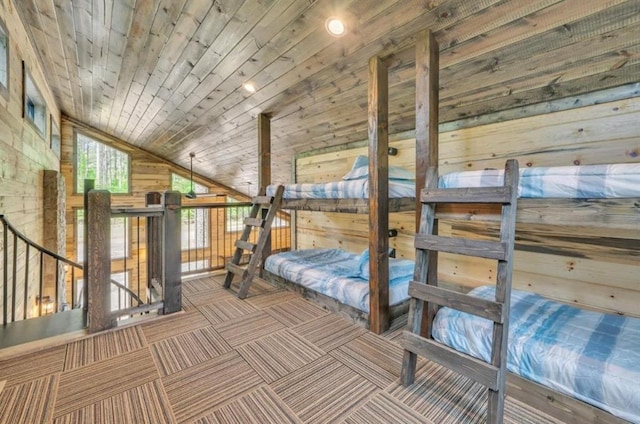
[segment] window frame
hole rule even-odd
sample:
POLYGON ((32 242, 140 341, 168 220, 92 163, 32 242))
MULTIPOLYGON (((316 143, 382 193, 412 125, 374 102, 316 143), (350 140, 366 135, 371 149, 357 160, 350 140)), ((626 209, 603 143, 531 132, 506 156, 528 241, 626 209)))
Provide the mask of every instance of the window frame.
POLYGON ((6 26, 0 18, 0 30, 5 34, 6 40, 6 85, 0 80, 0 94, 8 100, 9 98, 10 71, 10 40, 9 33, 6 26))
POLYGON ((73 132, 73 184, 74 182, 73 190, 73 194, 80 195, 84 195, 84 191, 78 191, 78 146, 78 135, 81 135, 101 144, 108 146, 110 148, 114 149, 128 157, 127 172, 127 186, 128 191, 123 193, 117 192, 110 192, 112 196, 132 196, 132 155, 125 151, 112 145, 111 143, 100 140, 95 137, 90 135, 83 131, 75 128, 73 132))
POLYGON ((44 140, 46 140, 47 134, 47 118, 49 114, 47 105, 42 93, 37 85, 24 61, 22 61, 23 73, 23 100, 22 104, 23 108, 23 119, 29 123, 44 140), (43 107, 42 116, 42 124, 43 128, 41 129, 36 122, 36 115, 35 113, 36 107, 43 107), (32 118, 28 112, 28 101, 31 101, 34 107, 34 117, 32 118), (28 93, 28 82, 33 86, 35 91, 34 95, 28 93), (39 104, 32 101, 34 96, 40 99, 39 104))
POLYGON ((51 149, 58 159, 60 159, 61 153, 61 132, 59 127, 54 119, 53 115, 50 114, 50 147, 51 149), (57 135, 57 143, 54 141, 57 135))

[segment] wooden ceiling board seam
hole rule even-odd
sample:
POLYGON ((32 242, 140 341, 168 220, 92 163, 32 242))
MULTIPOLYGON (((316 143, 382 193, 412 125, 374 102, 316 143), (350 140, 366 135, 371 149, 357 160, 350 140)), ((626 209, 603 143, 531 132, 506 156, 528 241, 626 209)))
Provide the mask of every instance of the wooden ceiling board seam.
POLYGON ((110 109, 111 113, 106 127, 107 131, 120 138, 120 134, 116 131, 117 122, 129 92, 123 91, 129 87, 135 72, 135 61, 127 66, 122 65, 125 59, 137 58, 139 50, 146 44, 149 28, 157 6, 157 1, 137 1, 134 6, 124 4, 121 0, 114 3, 112 22, 120 26, 120 32, 112 28, 110 36, 110 63, 121 64, 116 66, 117 74, 114 95, 110 109), (126 41, 123 46, 114 46, 116 50, 111 55, 112 35, 117 39, 126 36, 126 41))
MULTIPOLYGON (((198 107, 208 108, 208 102, 210 101, 216 104, 220 101, 215 98, 223 98, 218 93, 232 92, 234 90, 239 90, 240 84, 236 75, 245 75, 247 80, 254 80, 256 74, 262 70, 259 66, 263 67, 272 62, 278 60, 278 54, 287 54, 280 51, 276 52, 267 60, 261 60, 258 56, 273 44, 277 44, 281 40, 285 40, 285 46, 289 44, 294 43, 296 39, 303 37, 307 34, 303 25, 298 25, 299 18, 279 32, 267 43, 257 50, 258 44, 262 44, 256 40, 249 39, 244 43, 252 50, 247 54, 242 54, 236 55, 246 59, 241 67, 236 69, 232 68, 227 70, 225 68, 230 67, 222 63, 216 73, 210 74, 202 84, 210 87, 204 90, 211 90, 211 92, 199 102, 198 107), (208 82, 212 79, 217 80, 217 86, 208 82), (302 27, 297 30, 290 25, 297 25, 302 27), (250 70, 252 66, 257 70, 250 70), (288 34, 294 34, 293 38, 288 34)), ((308 17, 310 13, 304 9, 290 7, 286 10, 294 9, 294 17, 299 16, 301 11, 305 11, 304 17, 308 17)), ((309 3, 302 0, 300 0, 293 4, 299 4, 307 7, 309 3)), ((189 105, 184 103, 177 108, 189 110, 189 105)), ((281 15, 278 19, 288 23, 289 21, 281 15)), ((269 34, 265 34, 263 38, 268 38, 269 34)), ((243 95, 237 92, 233 95, 243 95)), ((261 34, 252 34, 253 37, 261 34)), ((167 131, 171 131, 170 127, 167 131)))
MULTIPOLYGON (((449 2, 454 4, 449 4, 447 10, 447 18, 443 20, 438 21, 436 17, 432 16, 433 22, 445 27, 446 25, 443 21, 450 22, 454 14, 450 11, 454 9, 457 4, 462 8, 464 8, 466 3, 460 0, 461 1, 449 2)), ((235 105, 234 108, 229 109, 223 113, 224 120, 231 121, 232 118, 227 117, 232 113, 236 113, 236 117, 246 112, 243 108, 238 111, 237 107, 243 107, 241 106, 235 105), (231 112, 235 110, 237 112, 231 112)), ((361 49, 360 56, 357 57, 366 55, 366 58, 360 58, 365 61, 375 51, 377 46, 375 42, 371 42, 368 46, 369 48, 369 53, 363 53, 367 46, 364 45, 365 49, 361 49)), ((254 99, 258 98, 259 96, 271 87, 277 87, 273 90, 281 90, 277 84, 278 80, 274 80, 274 81, 264 88, 256 93, 251 97, 254 99)), ((334 50, 339 50, 339 46, 337 49, 333 44, 323 51, 326 56, 326 60, 329 61, 331 57, 338 53, 334 50)), ((479 8, 484 7, 493 3, 498 0, 483 2, 474 2, 475 7, 479 8)), ((416 26, 424 27, 425 23, 420 18, 416 18, 411 21, 414 22, 419 22, 419 24, 413 24, 416 26)), ((430 9, 428 13, 444 13, 437 7, 433 9, 430 9)), ((305 69, 310 69, 310 66, 305 63, 300 64, 300 68, 305 69)), ((400 17, 404 9, 400 10, 402 11, 396 12, 400 17)), ((373 27, 378 27, 381 25, 375 25, 371 25, 366 28, 373 27)), ((408 7, 414 7, 416 6, 410 3, 408 7)), ((393 16, 387 17, 392 21, 393 16)), ((304 74, 308 77, 311 72, 304 74)), ((318 61, 322 63, 323 59, 320 59, 318 61)), ((390 43, 395 46, 396 43, 390 43)), ((294 71, 298 70, 294 68, 294 71)), ((212 113, 210 110, 208 113, 212 113)), ((202 115, 206 117, 206 114, 202 115)), ((314 59, 314 56, 311 57, 314 59)))
POLYGON ((136 70, 133 80, 145 86, 145 88, 139 99, 137 99, 134 110, 127 123, 135 116, 140 117, 140 114, 135 112, 140 109, 140 104, 145 104, 147 98, 152 98, 153 94, 150 94, 148 87, 154 85, 150 82, 159 78, 154 71, 158 66, 158 63, 164 55, 168 40, 172 37, 175 32, 179 30, 178 19, 184 7, 187 0, 164 0, 159 6, 150 29, 150 33, 143 50, 143 57, 138 61, 136 70))
POLYGON ((627 0, 563 0, 563 1, 522 17, 500 27, 492 29, 467 40, 463 43, 454 38, 448 41, 445 34, 436 34, 440 42, 441 52, 440 59, 441 67, 453 66, 463 61, 470 61, 477 57, 492 51, 531 37, 547 32, 556 27, 570 24, 587 16, 603 12, 627 0), (575 12, 580 9, 580 14, 575 12))
MULTIPOLYGON (((217 39, 232 40, 223 44, 215 42, 207 52, 209 55, 215 53, 218 59, 208 63, 202 58, 195 65, 190 73, 196 76, 198 83, 190 86, 183 82, 175 92, 181 94, 182 100, 174 95, 158 110, 146 127, 139 126, 141 131, 132 136, 137 138, 152 124, 156 124, 152 131, 147 131, 145 140, 160 139, 164 121, 173 114, 177 113, 184 117, 186 115, 179 108, 192 94, 197 103, 211 94, 217 85, 216 81, 223 78, 218 77, 219 67, 227 61, 233 61, 235 56, 230 54, 235 47, 242 45, 243 40, 251 38, 251 33, 258 23, 267 16, 273 15, 274 7, 279 2, 286 3, 290 0, 277 0, 261 9, 252 8, 246 1, 238 10, 217 39), (249 29, 241 30, 241 22, 248 23, 249 29), (251 13, 255 13, 260 16, 251 20, 251 13)), ((273 18, 278 17, 274 14, 273 18)))
MULTIPOLYGON (((207 28, 210 21, 217 21, 214 9, 218 11, 213 2, 187 2, 180 15, 175 27, 162 50, 150 77, 143 84, 143 92, 151 93, 152 98, 161 98, 163 92, 170 92, 170 87, 165 85, 167 80, 177 73, 176 68, 188 68, 196 58, 188 57, 191 51, 195 50, 195 55, 204 53, 205 47, 195 38, 198 34, 202 35, 203 28, 207 28), (169 89, 163 91, 163 87, 169 89)), ((121 132, 124 139, 131 140, 131 119, 139 105, 140 97, 132 96, 131 102, 125 104, 134 106, 125 108, 120 117, 117 128, 121 132)), ((142 109, 146 112, 146 108, 142 105, 142 109)), ((188 74, 184 73, 183 78, 188 74)))
POLYGON ((459 69, 468 69, 464 75, 468 76, 473 70, 491 67, 496 60, 500 62, 511 58, 528 57, 542 52, 556 49, 579 41, 592 36, 596 33, 602 33, 617 29, 638 21, 640 14, 639 6, 630 5, 628 1, 601 12, 590 14, 583 13, 581 8, 575 19, 569 22, 564 21, 561 26, 551 28, 537 36, 533 41, 529 38, 509 43, 498 50, 500 54, 498 58, 493 50, 467 61, 460 62, 451 66, 445 57, 441 61, 441 80, 446 79, 449 74, 455 72, 459 69), (601 22, 606 22, 605 26, 595 24, 601 22))

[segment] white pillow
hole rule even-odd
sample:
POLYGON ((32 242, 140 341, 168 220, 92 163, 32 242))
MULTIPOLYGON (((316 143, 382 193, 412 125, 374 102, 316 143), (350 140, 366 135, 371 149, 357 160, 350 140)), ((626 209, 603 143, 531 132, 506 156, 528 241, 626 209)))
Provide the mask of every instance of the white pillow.
MULTIPOLYGON (((342 180, 351 180, 368 179, 368 157, 360 155, 356 157, 356 159, 352 168, 346 175, 342 177, 342 180)), ((413 173, 401 167, 395 166, 389 166, 389 179, 394 180, 414 180, 415 176, 413 173)))

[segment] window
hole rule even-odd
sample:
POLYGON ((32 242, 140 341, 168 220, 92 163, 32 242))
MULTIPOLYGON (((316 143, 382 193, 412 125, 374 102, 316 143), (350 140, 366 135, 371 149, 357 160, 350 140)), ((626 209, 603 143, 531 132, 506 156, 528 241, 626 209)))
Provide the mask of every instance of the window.
POLYGON ((52 116, 50 118, 51 124, 50 126, 51 130, 50 138, 51 137, 50 143, 51 141, 51 146, 50 146, 56 157, 60 158, 60 154, 61 138, 60 130, 52 116))
POLYGON ((85 135, 80 133, 76 133, 76 161, 75 165, 76 177, 76 193, 83 193, 84 189, 84 179, 93 179, 95 182, 95 188, 98 189, 108 190, 112 193, 129 193, 129 187, 130 161, 129 155, 85 135))
MULTIPOLYGON (((130 226, 127 218, 111 218, 111 260, 129 257, 130 233, 130 226)), ((76 257, 78 262, 84 262, 84 232, 85 218, 83 209, 75 209, 76 229, 76 257)))
POLYGON ((47 111, 44 99, 23 62, 24 82, 24 117, 28 122, 32 123, 39 133, 44 137, 46 133, 46 129, 47 111))
MULTIPOLYGON (((226 232, 238 232, 244 230, 244 218, 248 217, 250 216, 252 207, 250 206, 239 206, 235 207, 228 207, 226 210, 226 232)), ((241 201, 228 196, 227 199, 227 203, 238 203, 241 201)))
POLYGON ((8 95, 9 71, 9 47, 7 31, 2 21, 0 21, 0 92, 4 95, 8 95))
MULTIPOLYGON (((193 209, 182 209, 181 214, 182 218, 181 229, 182 250, 203 248, 209 246, 209 211, 204 208, 195 208, 193 209)), ((171 181, 171 189, 186 194, 192 190, 192 184, 191 180, 176 174, 172 174, 171 181)), ((193 192, 202 194, 209 192, 208 188, 200 184, 193 182, 193 192)))

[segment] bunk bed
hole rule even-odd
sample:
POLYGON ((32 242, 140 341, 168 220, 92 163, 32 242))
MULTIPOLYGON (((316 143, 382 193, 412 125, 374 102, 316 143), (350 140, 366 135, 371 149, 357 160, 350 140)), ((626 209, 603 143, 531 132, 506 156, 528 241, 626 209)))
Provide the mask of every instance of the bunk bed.
MULTIPOLYGON (((510 373, 506 376, 507 394, 569 423, 605 423, 640 422, 640 319, 581 309, 534 294, 513 290, 511 297, 511 306, 505 314, 505 324, 510 326, 508 349, 498 353, 498 363, 507 362, 510 373)), ((640 163, 572 167, 532 168, 521 170, 516 218, 516 235, 518 225, 527 224, 574 226, 629 229, 632 236, 640 227, 640 163)), ((420 353, 440 362, 429 346, 433 340, 484 362, 493 362, 496 352, 491 353, 491 339, 496 333, 492 321, 449 307, 444 307, 412 298, 408 330, 402 342, 406 349, 403 367, 403 384, 411 384, 415 370, 415 354, 409 344, 417 338, 424 341, 420 353)), ((438 48, 432 34, 426 32, 419 39, 423 53, 416 61, 428 64, 425 68, 426 91, 417 93, 433 112, 423 134, 427 147, 427 184, 422 192, 423 202, 429 203, 429 191, 435 191, 434 180, 442 188, 458 188, 502 185, 502 171, 490 170, 455 173, 438 177, 438 48)), ((455 206, 438 209, 434 217, 439 220, 484 220, 496 212, 475 206, 468 208, 455 206)), ((496 298, 495 287, 480 287, 469 292, 481 305, 496 298)), ((472 363, 464 356, 450 355, 448 366, 474 379, 475 370, 464 370, 460 363, 472 363)), ((437 254, 428 258, 429 267, 424 272, 437 275, 437 254)), ((470 310, 474 302, 463 305, 470 310)), ((636 255, 640 252, 636 243, 636 255)))
MULTIPOLYGON (((340 249, 303 249, 271 255, 265 259, 263 277, 273 283, 302 294, 336 313, 343 315, 364 326, 369 326, 370 304, 370 249, 358 254, 340 249)), ((373 194, 379 202, 383 201, 378 194, 370 192, 369 157, 360 155, 355 158, 349 171, 338 181, 323 183, 285 184, 281 209, 351 213, 369 213, 369 194, 373 194)), ((388 257, 388 275, 376 277, 379 284, 383 284, 388 292, 388 301, 385 307, 388 321, 408 313, 408 299, 407 288, 413 274, 414 262, 388 257)), ((415 173, 402 167, 388 166, 387 194, 386 203, 389 211, 415 210, 415 173)), ((276 194, 277 185, 269 185, 266 190, 267 197, 276 194)), ((388 246, 388 238, 394 236, 395 231, 390 229, 385 240, 388 246)))
MULTIPOLYGON (((367 279, 356 277, 367 282, 363 289, 363 281, 357 281, 361 300, 357 302, 340 301, 330 298, 331 290, 318 291, 289 282, 284 276, 278 276, 268 270, 263 270, 263 278, 300 291, 309 297, 320 300, 329 309, 347 314, 357 322, 363 323, 374 333, 381 334, 389 328, 391 319, 406 312, 408 308, 407 301, 394 305, 399 291, 395 281, 390 280, 389 236, 395 233, 389 229, 389 212, 414 211, 416 207, 417 187, 421 187, 421 179, 425 172, 425 163, 420 158, 425 147, 416 142, 416 159, 415 184, 405 175, 399 178, 397 174, 403 171, 389 166, 389 153, 395 149, 389 148, 388 125, 388 65, 380 57, 372 57, 369 62, 368 123, 368 156, 356 160, 352 169, 341 181, 320 186, 294 185, 285 187, 281 208, 288 210, 298 210, 369 214, 369 240, 368 257, 376 259, 367 261, 368 271, 367 279), (368 296, 368 305, 363 304, 363 292, 368 296)), ((260 187, 267 187, 270 183, 270 124, 267 116, 260 115, 258 121, 260 187)), ((273 266, 273 261, 279 260, 264 253, 265 265, 271 266, 272 271, 283 266, 273 266)), ((416 114, 421 117, 425 112, 417 108, 416 114)), ((268 194, 276 188, 268 188, 268 194)))

